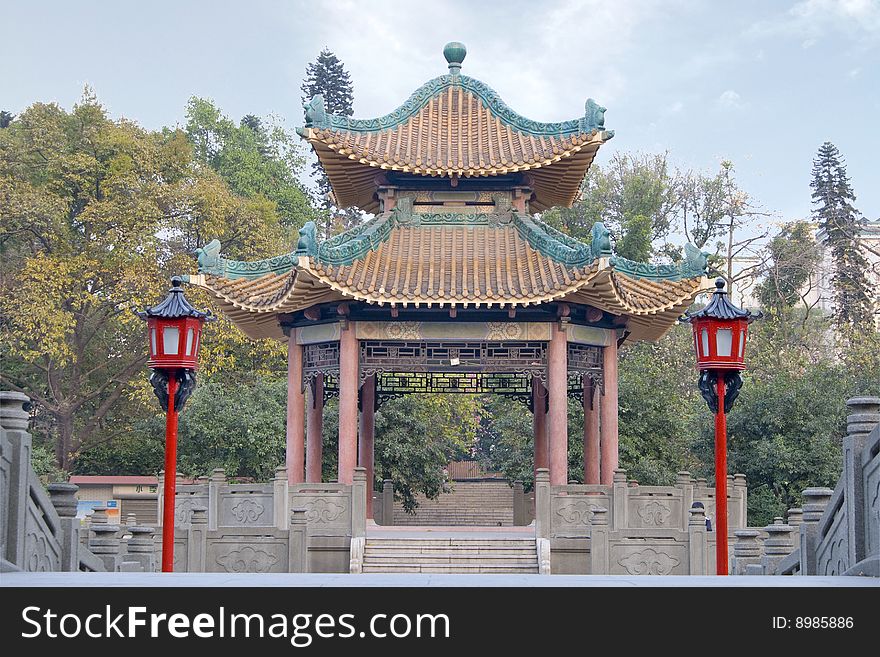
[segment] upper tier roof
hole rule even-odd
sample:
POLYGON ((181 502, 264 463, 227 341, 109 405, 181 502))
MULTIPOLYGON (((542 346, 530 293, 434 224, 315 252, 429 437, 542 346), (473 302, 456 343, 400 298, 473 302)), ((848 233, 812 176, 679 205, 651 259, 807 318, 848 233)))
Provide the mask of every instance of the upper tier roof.
POLYGON ((376 169, 438 177, 487 177, 528 171, 527 185, 535 192, 530 204, 533 211, 541 211, 556 205, 570 206, 575 199, 581 182, 600 145, 612 137, 614 132, 604 129, 604 108, 591 99, 587 100, 583 117, 562 122, 544 123, 525 118, 507 106, 491 88, 482 82, 459 73, 464 47, 450 55, 448 45, 445 53, 450 63, 451 73, 430 80, 415 91, 405 103, 389 114, 375 119, 358 119, 326 113, 322 96, 316 96, 305 108, 305 126, 297 132, 311 143, 327 174, 340 207, 357 206, 369 212, 378 210, 376 169))

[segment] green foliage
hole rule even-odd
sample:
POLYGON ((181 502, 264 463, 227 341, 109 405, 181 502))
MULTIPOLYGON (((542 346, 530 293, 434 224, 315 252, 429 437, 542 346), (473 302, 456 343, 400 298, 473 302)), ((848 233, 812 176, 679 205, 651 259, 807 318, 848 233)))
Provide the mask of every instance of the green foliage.
POLYGON ((834 291, 834 311, 837 327, 842 331, 848 328, 874 326, 876 298, 874 288, 868 277, 868 263, 858 244, 865 221, 853 204, 856 198, 839 151, 831 142, 826 142, 820 147, 817 157, 813 163, 811 187, 814 207, 813 215, 824 231, 834 264, 834 273, 832 279, 834 291))
POLYGON ((653 243, 663 241, 669 235, 679 200, 676 175, 670 172, 666 154, 652 155, 632 155, 617 153, 604 168, 593 164, 583 183, 579 200, 570 208, 554 208, 543 214, 544 221, 564 232, 589 243, 592 225, 598 221, 603 221, 616 240, 615 250, 618 255, 635 260, 646 261, 654 254, 653 243))
POLYGON ((410 395, 385 403, 376 417, 375 457, 376 461, 376 484, 385 479, 394 480, 395 496, 402 501, 405 509, 411 512, 416 506, 415 496, 419 493, 434 499, 443 489, 446 479, 444 469, 449 462, 468 454, 476 438, 479 407, 478 400, 475 396, 454 394, 410 395))
MULTIPOLYGON (((213 468, 224 467, 229 477, 251 478, 260 481, 270 481, 276 467, 283 464, 285 459, 286 379, 259 380, 248 386, 228 385, 213 381, 201 382, 180 417, 179 440, 179 469, 188 475, 197 476, 209 474, 213 468)), ((153 435, 164 436, 164 424, 156 423, 153 428, 153 435)))
MULTIPOLYGON (((344 63, 335 56, 328 48, 324 48, 319 54, 315 62, 309 63, 306 68, 306 76, 301 86, 303 105, 307 104, 315 95, 322 94, 324 102, 324 107, 327 113, 350 117, 353 113, 353 87, 350 75, 345 69, 344 63)), ((359 213, 342 212, 341 216, 335 216, 331 184, 319 161, 313 163, 312 168, 318 187, 320 205, 324 212, 324 219, 319 227, 322 238, 327 238, 339 230, 349 228, 356 224, 360 217, 359 213)))
MULTIPOLYGON (((40 423, 38 439, 51 438, 59 468, 71 470, 74 458, 90 445, 117 439, 113 423, 127 421, 123 407, 148 416, 155 411, 155 402, 145 411, 149 395, 143 370, 146 359, 143 322, 131 313, 131 308, 151 304, 165 294, 169 275, 195 269, 190 253, 207 235, 220 238, 230 255, 261 257, 278 253, 286 247, 273 202, 262 197, 242 198, 234 194, 219 175, 195 160, 187 137, 180 131, 149 132, 126 120, 112 120, 89 89, 70 113, 54 104, 34 103, 0 132, 0 255, 0 355, 5 363, 0 378, 4 385, 28 393, 48 420, 40 423)), ((193 292, 193 302, 205 303, 200 294, 193 292)), ((212 332, 205 341, 217 346, 212 332)))
POLYGON ((306 162, 296 137, 286 131, 273 119, 267 121, 251 115, 244 117, 238 126, 223 114, 210 100, 194 97, 188 101, 186 112, 186 133, 194 148, 196 159, 216 171, 234 193, 249 198, 264 198, 274 203, 282 224, 289 228, 298 228, 313 216, 308 196, 297 179, 306 162))
POLYGON ((36 474, 44 485, 54 482, 67 481, 66 473, 58 468, 55 463, 54 453, 50 450, 40 445, 33 445, 31 452, 31 464, 36 474))
POLYGON ((802 300, 802 293, 820 263, 821 257, 809 223, 800 221, 787 225, 771 241, 768 248, 771 261, 766 270, 765 278, 757 288, 757 296, 764 308, 773 310, 778 313, 784 312, 802 300))

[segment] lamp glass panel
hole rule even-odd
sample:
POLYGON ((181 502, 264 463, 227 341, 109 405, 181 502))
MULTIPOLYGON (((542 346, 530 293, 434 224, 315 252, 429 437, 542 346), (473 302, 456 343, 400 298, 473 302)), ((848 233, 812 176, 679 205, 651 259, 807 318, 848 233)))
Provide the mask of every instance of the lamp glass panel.
POLYGON ((190 356, 193 354, 193 350, 194 332, 192 328, 189 328, 187 332, 186 351, 186 355, 190 356))
POLYGON ((732 329, 726 328, 728 329, 718 329, 716 332, 716 339, 717 355, 720 357, 730 357, 732 352, 732 329))
POLYGON ((702 356, 706 358, 709 354, 709 349, 708 332, 707 328, 703 328, 701 332, 702 348, 702 356))
POLYGON ((163 339, 164 355, 177 355, 179 352, 179 329, 176 327, 164 327, 163 332, 163 339))
POLYGON ((151 356, 155 356, 157 352, 156 336, 156 332, 155 328, 150 328, 151 351, 151 356))

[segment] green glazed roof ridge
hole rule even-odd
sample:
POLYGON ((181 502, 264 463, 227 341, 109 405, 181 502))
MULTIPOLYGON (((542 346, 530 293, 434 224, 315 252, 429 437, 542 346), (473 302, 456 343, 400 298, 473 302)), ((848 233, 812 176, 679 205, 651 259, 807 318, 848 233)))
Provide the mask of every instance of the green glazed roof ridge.
POLYGON ((575 267, 582 267, 596 260, 591 245, 582 242, 557 230, 540 220, 528 215, 514 214, 514 224, 523 238, 528 242, 531 247, 546 256, 568 266, 575 267))
POLYGON ((680 263, 654 264, 635 261, 615 255, 610 258, 609 264, 617 271, 635 279, 645 279, 653 281, 679 281, 684 279, 699 278, 706 275, 708 259, 708 254, 692 244, 685 244, 685 257, 680 263))
POLYGON ((236 279, 240 278, 255 279, 270 273, 278 275, 288 273, 296 266, 297 260, 295 252, 280 255, 256 261, 242 261, 224 258, 220 254, 220 241, 215 239, 205 246, 196 250, 198 261, 198 273, 223 277, 230 279, 236 279))
MULTIPOLYGON (((591 99, 586 100, 584 117, 560 122, 540 122, 527 118, 510 108, 493 89, 483 82, 468 76, 447 74, 430 80, 421 86, 400 106, 388 114, 372 119, 356 119, 346 116, 331 114, 324 112, 323 99, 320 95, 313 98, 306 106, 305 128, 329 129, 356 132, 374 132, 392 129, 402 124, 424 107, 430 99, 452 86, 459 86, 473 93, 479 97, 484 107, 487 107, 507 125, 521 132, 538 136, 565 136, 591 133, 595 130, 607 133, 607 138, 613 137, 613 132, 604 129, 604 108, 591 99)), ((302 136, 304 129, 297 129, 302 136)))

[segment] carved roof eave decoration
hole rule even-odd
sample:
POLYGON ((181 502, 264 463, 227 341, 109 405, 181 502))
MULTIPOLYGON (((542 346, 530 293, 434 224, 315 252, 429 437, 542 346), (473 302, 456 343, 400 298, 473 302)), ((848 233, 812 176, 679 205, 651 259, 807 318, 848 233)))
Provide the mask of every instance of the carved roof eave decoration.
MULTIPOLYGON (((488 109, 506 125, 521 132, 538 136, 564 136, 589 133, 604 126, 604 109, 591 99, 587 100, 583 117, 566 121, 546 123, 526 118, 509 107, 492 88, 480 80, 459 74, 446 74, 430 80, 417 89, 402 105, 386 115, 371 119, 359 119, 328 113, 323 109, 323 99, 320 95, 313 98, 306 107, 305 127, 296 129, 302 137, 307 129, 323 129, 352 132, 377 132, 396 128, 420 111, 430 100, 451 87, 458 87, 473 94, 480 99, 484 107, 488 109)), ((610 140, 614 131, 606 131, 610 140)))

